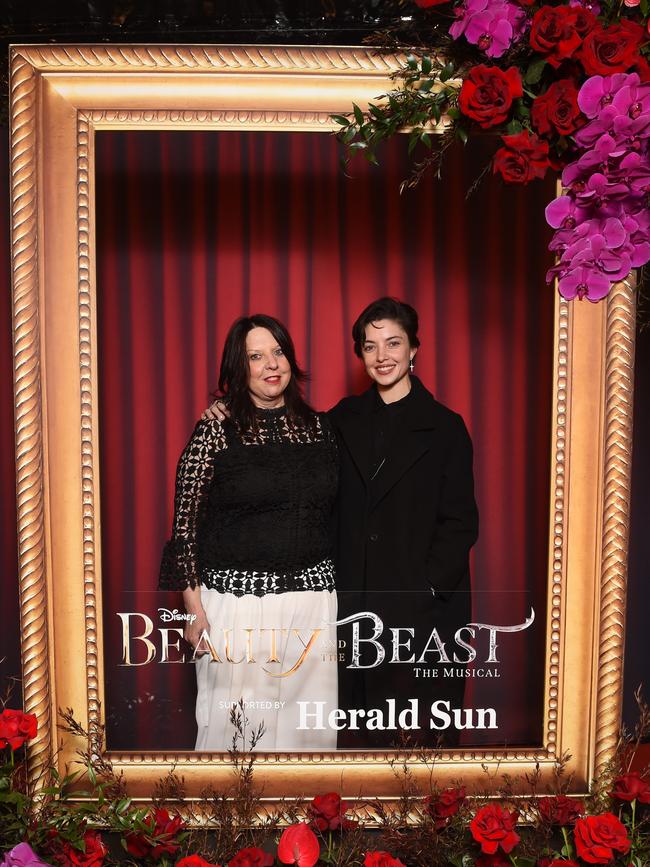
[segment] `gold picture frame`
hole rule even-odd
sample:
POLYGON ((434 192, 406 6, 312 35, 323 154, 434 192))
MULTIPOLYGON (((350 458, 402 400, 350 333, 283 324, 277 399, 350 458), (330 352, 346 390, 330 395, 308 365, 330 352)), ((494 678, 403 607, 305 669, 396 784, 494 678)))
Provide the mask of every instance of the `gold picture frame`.
MULTIPOLYGON (((29 775, 33 783, 52 756, 60 769, 76 759, 77 742, 57 730, 57 708, 69 706, 94 738, 102 724, 102 651, 94 244, 94 133, 106 129, 332 130, 331 113, 347 113, 353 101, 362 107, 391 87, 390 74, 398 68, 400 59, 364 48, 237 46, 34 45, 11 49, 11 156, 16 449, 22 646, 25 710, 38 715, 40 731, 28 750, 29 775)), ((469 787, 486 788, 485 768, 523 778, 537 766, 549 778, 557 760, 569 750, 574 792, 587 791, 591 777, 611 758, 618 736, 622 689, 634 340, 634 287, 621 282, 601 304, 557 300, 555 322, 548 593, 543 744, 537 748, 447 750, 436 761, 436 779, 441 783, 462 777, 469 787)), ((263 754, 255 763, 266 798, 309 796, 332 789, 392 800, 399 789, 386 754, 340 752, 325 755, 263 754)), ((117 772, 122 771, 131 795, 145 799, 172 765, 184 776, 190 795, 227 779, 232 770, 227 755, 130 753, 110 755, 117 772)), ((407 759, 416 781, 427 781, 430 771, 414 756, 407 759)))

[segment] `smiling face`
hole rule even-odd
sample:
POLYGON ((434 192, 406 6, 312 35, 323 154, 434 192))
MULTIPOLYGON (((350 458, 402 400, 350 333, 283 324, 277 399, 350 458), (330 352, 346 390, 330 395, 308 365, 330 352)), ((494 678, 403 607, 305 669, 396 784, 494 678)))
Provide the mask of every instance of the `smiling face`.
POLYGON ((377 384, 383 399, 387 402, 398 400, 410 391, 409 365, 417 350, 411 347, 406 332, 395 320, 383 319, 370 323, 365 330, 365 339, 362 345, 362 357, 367 373, 377 384))
POLYGON ((268 329, 261 327, 255 327, 250 330, 246 336, 246 351, 249 367, 249 377, 248 386, 251 397, 255 406, 262 408, 280 407, 284 405, 284 392, 291 380, 291 370, 290 365, 279 344, 268 329))

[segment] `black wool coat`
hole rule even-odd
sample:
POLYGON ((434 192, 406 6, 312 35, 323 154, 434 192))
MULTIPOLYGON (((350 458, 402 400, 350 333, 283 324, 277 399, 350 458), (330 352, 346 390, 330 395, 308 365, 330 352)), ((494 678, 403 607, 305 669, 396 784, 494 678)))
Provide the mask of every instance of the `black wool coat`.
MULTIPOLYGON (((351 626, 339 628, 339 638, 347 643, 339 669, 341 707, 381 707, 392 696, 399 703, 418 697, 423 709, 439 696, 461 707, 464 684, 463 678, 416 678, 414 670, 434 627, 452 663, 454 651, 464 660, 467 654, 453 642, 455 630, 471 621, 469 553, 478 536, 478 515, 474 494, 471 440, 461 417, 436 401, 416 377, 411 377, 412 389, 404 401, 383 463, 378 471, 372 459, 374 436, 382 408, 374 387, 361 395, 345 398, 329 413, 339 441, 340 461, 337 539, 337 585, 340 619, 360 611, 373 611, 384 623, 380 640, 387 653, 382 665, 362 670, 349 670, 351 626), (395 650, 391 628, 414 629, 414 635, 400 631, 397 640, 403 646, 395 650)), ((357 744, 342 733, 340 745, 358 746, 373 742, 389 746, 396 733, 360 733, 357 744)), ((362 665, 372 663, 377 649, 370 644, 363 645, 362 665)), ((440 663, 439 653, 426 653, 422 668, 440 663)), ((374 633, 369 620, 360 625, 361 634, 369 637, 374 633)), ((456 742, 452 732, 448 744, 456 742)))

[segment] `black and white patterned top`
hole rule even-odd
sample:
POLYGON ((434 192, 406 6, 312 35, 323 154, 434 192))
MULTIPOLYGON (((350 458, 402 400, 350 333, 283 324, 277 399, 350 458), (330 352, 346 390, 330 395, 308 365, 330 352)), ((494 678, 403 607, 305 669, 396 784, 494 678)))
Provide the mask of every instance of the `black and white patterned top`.
POLYGON ((224 592, 261 595, 299 590, 332 590, 334 586, 331 533, 333 509, 338 480, 338 458, 335 438, 326 417, 318 414, 312 425, 290 423, 284 408, 258 411, 258 431, 239 433, 232 422, 199 421, 177 467, 173 536, 164 547, 159 584, 160 589, 182 589, 199 585, 224 592))

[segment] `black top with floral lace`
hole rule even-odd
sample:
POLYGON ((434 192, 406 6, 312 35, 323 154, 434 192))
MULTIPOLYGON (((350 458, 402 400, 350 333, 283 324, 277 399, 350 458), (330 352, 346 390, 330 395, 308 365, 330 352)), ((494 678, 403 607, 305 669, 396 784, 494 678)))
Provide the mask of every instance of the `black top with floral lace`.
POLYGON ((311 589, 333 589, 331 518, 338 483, 338 458, 335 438, 326 416, 318 414, 311 425, 289 422, 285 408, 257 411, 258 431, 240 433, 232 422, 199 421, 179 461, 176 480, 175 509, 172 538, 165 544, 158 588, 178 590, 201 585, 218 591, 255 595, 311 589))

